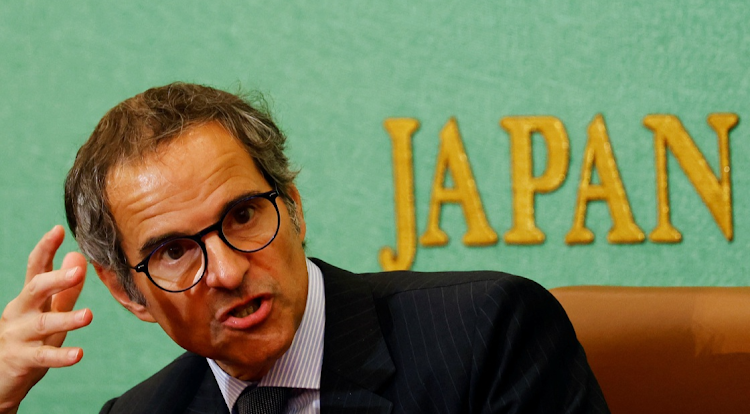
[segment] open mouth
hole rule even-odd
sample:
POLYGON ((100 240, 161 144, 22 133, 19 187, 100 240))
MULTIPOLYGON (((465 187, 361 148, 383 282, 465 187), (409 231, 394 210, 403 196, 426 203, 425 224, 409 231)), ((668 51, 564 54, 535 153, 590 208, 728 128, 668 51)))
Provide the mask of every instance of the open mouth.
POLYGON ((233 317, 239 318, 243 318, 252 314, 256 312, 259 308, 261 304, 261 298, 257 298, 252 300, 243 306, 236 308, 229 314, 233 317))

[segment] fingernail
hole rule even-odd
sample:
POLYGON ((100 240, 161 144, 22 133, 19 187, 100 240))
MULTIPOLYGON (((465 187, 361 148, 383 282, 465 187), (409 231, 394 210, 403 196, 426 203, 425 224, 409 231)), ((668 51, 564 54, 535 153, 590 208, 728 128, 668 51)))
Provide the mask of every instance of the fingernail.
POLYGON ((84 309, 79 311, 78 311, 76 315, 76 319, 78 322, 82 322, 84 319, 86 314, 86 310, 84 309))
POLYGON ((68 270, 65 276, 67 280, 69 280, 73 279, 76 274, 78 270, 78 267, 74 267, 74 268, 68 270))
POLYGON ((71 360, 76 359, 77 359, 79 351, 77 349, 73 349, 69 351, 68 350, 68 355, 71 360))

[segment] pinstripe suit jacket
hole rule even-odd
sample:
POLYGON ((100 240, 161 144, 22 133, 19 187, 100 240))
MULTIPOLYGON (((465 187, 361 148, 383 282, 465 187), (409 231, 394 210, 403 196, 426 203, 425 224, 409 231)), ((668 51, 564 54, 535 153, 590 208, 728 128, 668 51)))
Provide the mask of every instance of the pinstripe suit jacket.
MULTIPOLYGON (((429 273, 399 272, 355 275, 315 259, 323 273, 326 298, 326 325, 321 383, 321 413, 609 413, 601 391, 587 363, 584 353, 562 308, 546 290, 529 280, 497 272, 429 273)), ((228 413, 227 409, 212 373, 203 357, 187 352, 153 376, 103 407, 101 413, 228 413)))

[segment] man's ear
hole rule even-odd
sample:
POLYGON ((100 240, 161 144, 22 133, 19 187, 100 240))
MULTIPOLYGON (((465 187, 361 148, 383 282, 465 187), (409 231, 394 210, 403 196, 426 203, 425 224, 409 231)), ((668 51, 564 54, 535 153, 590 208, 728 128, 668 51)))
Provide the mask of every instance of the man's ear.
POLYGON ((140 319, 147 322, 156 322, 156 321, 145 306, 131 300, 129 296, 118 280, 117 275, 112 271, 96 263, 92 264, 98 276, 107 287, 114 298, 123 306, 140 319))
POLYGON ((294 184, 290 184, 288 187, 287 192, 290 198, 294 201, 296 208, 295 212, 299 226, 299 232, 300 240, 304 241, 306 230, 306 226, 304 218, 303 210, 302 206, 301 197, 298 190, 294 184))

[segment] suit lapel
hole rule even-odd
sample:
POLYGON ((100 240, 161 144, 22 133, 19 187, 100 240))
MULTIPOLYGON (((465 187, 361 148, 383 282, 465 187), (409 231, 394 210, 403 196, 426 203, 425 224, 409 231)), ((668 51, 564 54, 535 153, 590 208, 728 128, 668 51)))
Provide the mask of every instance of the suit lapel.
POLYGON ((214 375, 210 369, 206 369, 202 382, 195 393, 195 395, 186 410, 185 414, 228 414, 229 412, 214 375))
POLYGON ((184 413, 217 414, 227 413, 226 405, 205 359, 195 354, 187 352, 179 357, 169 365, 153 376, 135 387, 103 408, 102 412, 117 414, 133 414, 137 413, 160 414, 180 414, 184 413), (216 399, 218 394, 218 404, 216 399))
POLYGON ((315 259, 315 264, 319 266, 323 273, 326 299, 326 323, 324 341, 323 367, 321 377, 321 413, 391 413, 392 403, 375 393, 395 372, 395 368, 381 331, 370 286, 358 276, 337 268, 315 259))

